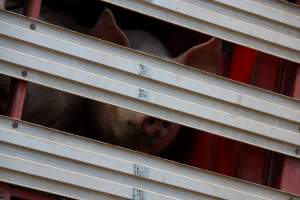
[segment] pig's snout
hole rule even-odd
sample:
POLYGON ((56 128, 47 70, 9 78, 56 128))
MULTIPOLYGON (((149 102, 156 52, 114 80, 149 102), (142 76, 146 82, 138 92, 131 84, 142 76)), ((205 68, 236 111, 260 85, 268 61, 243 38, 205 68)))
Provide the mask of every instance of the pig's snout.
POLYGON ((177 132, 176 127, 174 127, 179 125, 156 118, 149 116, 145 116, 147 117, 144 117, 141 123, 141 127, 144 133, 148 135, 147 136, 158 138, 162 138, 170 134, 174 134, 173 131, 177 132))

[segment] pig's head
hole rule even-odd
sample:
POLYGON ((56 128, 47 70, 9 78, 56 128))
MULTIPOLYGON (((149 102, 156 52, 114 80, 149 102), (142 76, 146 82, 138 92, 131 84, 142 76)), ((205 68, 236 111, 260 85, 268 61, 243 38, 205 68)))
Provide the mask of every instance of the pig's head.
MULTIPOLYGON (((176 137, 180 129, 180 125, 125 109, 106 104, 99 103, 95 103, 91 106, 92 118, 99 138, 110 143, 141 151, 147 153, 155 155, 158 154, 172 143, 176 137)), ((166 58, 168 54, 155 37, 143 34, 141 43, 137 32, 129 36, 129 32, 123 32, 118 26, 112 13, 109 9, 105 9, 102 14, 102 15, 91 33, 92 36, 114 43, 127 47, 132 47, 138 50, 149 52, 166 58), (156 47, 152 46, 157 43, 156 47), (135 46, 139 46, 139 48, 135 48, 135 46), (146 40, 148 36, 149 41, 146 40)), ((215 74, 216 72, 216 62, 213 58, 216 51, 210 49, 220 48, 220 42, 214 38, 204 45, 199 45, 192 48, 178 57, 174 59, 175 61, 201 69, 201 65, 208 66, 204 69, 215 74)))
POLYGON ((94 125, 96 128, 99 139, 103 140, 110 143, 121 146, 136 150, 155 155, 159 154, 163 150, 171 144, 174 140, 179 130, 180 126, 177 124, 158 119, 147 115, 118 107, 107 104, 97 103, 92 107, 93 109, 94 125))

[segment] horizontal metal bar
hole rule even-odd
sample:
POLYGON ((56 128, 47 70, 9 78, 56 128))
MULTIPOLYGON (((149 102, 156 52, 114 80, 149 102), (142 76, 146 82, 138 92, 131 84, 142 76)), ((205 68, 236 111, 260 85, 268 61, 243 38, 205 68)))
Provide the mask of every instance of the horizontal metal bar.
POLYGON ((78 188, 86 193, 91 192, 85 199, 96 199, 94 198, 88 198, 92 195, 101 195, 105 194, 128 199, 228 199, 261 200, 266 199, 279 200, 287 200, 292 199, 293 195, 228 177, 223 176, 203 170, 199 170, 194 168, 179 164, 155 157, 109 145, 84 138, 19 121, 0 116, 0 180, 37 189, 74 198, 79 198, 78 193, 73 193, 74 187, 78 188), (45 186, 57 183, 61 188, 53 187, 55 188, 45 186), (133 198, 138 192, 144 198, 133 198), (34 177, 31 181, 23 181, 26 180, 31 180, 27 177, 34 177), (12 125, 18 122, 18 126, 12 125))
POLYGON ((232 9, 236 9, 241 10, 245 12, 249 12, 254 15, 269 19, 270 20, 278 22, 288 26, 294 27, 299 29, 300 27, 300 18, 299 7, 286 1, 270 0, 225 0, 227 1, 221 0, 214 0, 214 1, 232 8, 232 9))
POLYGON ((227 1, 221 0, 100 0, 112 4, 150 16, 190 29, 218 37, 223 39, 229 41, 246 46, 271 54, 293 61, 300 63, 300 7, 295 6, 282 1, 272 0, 231 0, 227 1))
POLYGON ((300 102, 289 98, 234 82, 223 78, 182 66, 172 62, 147 55, 99 40, 88 37, 6 12, 0 11, 0 55, 1 73, 96 100, 127 108, 191 127, 207 131, 226 137, 276 151, 299 158, 298 149, 300 145, 300 136, 299 132, 300 120, 300 102), (31 22, 38 28, 34 31, 29 29, 31 22), (26 70, 28 75, 24 77, 21 72, 26 70))
MULTIPOLYGON (((39 191, 43 191, 62 196, 77 199, 87 199, 96 200, 100 199, 107 200, 124 200, 124 198, 118 198, 118 197, 90 190, 75 186, 75 185, 61 183, 50 179, 45 179, 45 178, 21 172, 10 170, 12 169, 0 168, 0 180, 6 183, 14 184, 39 191)), ((16 163, 21 165, 24 163, 16 163)))

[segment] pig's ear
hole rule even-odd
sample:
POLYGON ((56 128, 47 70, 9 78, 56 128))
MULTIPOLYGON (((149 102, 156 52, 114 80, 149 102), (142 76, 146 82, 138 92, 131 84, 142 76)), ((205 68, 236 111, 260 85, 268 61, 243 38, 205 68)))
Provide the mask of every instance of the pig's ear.
POLYGON ((182 54, 176 58, 175 57, 175 61, 198 69, 210 72, 218 75, 222 57, 222 40, 214 37, 211 39, 207 42, 193 47, 182 54))
POLYGON ((111 10, 106 8, 103 12, 100 18, 91 32, 90 36, 91 35, 97 38, 101 39, 127 47, 129 46, 129 42, 127 37, 125 34, 118 26, 111 10))

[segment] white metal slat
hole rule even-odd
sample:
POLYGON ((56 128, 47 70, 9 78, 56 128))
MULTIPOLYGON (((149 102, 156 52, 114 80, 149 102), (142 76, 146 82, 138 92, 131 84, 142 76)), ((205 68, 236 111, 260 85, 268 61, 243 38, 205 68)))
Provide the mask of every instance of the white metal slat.
POLYGON ((93 99, 102 101, 142 112, 189 126, 273 150, 293 156, 300 157, 296 152, 299 147, 300 138, 299 134, 300 110, 299 102, 288 98, 236 83, 211 75, 184 67, 177 64, 143 54, 101 41, 97 41, 72 32, 60 29, 2 11, 0 13, 1 35, 0 39, 1 43, 0 54, 1 65, 0 72, 16 77, 93 99), (35 23, 37 28, 34 32, 29 29, 31 23, 35 23), (28 70, 28 76, 24 77, 20 74, 24 70, 28 70), (147 74, 140 71, 147 68, 147 74))
POLYGON ((238 0, 214 0, 214 1, 227 6, 241 10, 246 12, 250 12, 252 14, 278 22, 289 26, 294 27, 299 29, 300 27, 300 17, 299 6, 290 3, 286 1, 280 0, 242 0, 244 1, 238 0))
POLYGON ((0 168, 0 180, 11 184, 15 184, 23 187, 30 188, 40 191, 43 191, 47 192, 65 197, 76 199, 103 200, 124 200, 124 198, 119 198, 115 196, 110 195, 93 191, 78 187, 74 185, 69 185, 48 179, 47 181, 43 178, 37 176, 31 175, 25 173, 9 170, 11 169, 0 168))
POLYGON ((278 1, 263 0, 259 1, 255 0, 238 0, 234 1, 214 0, 100 0, 109 3, 150 16, 184 27, 221 38, 232 42, 246 46, 296 62, 300 63, 300 7, 290 5, 286 2, 278 1))
POLYGON ((19 122, 0 115, 0 180, 41 190, 48 192, 62 195, 67 197, 80 198, 80 192, 74 192, 74 187, 88 195, 83 199, 95 199, 104 194, 129 199, 143 200, 152 199, 228 199, 261 200, 265 199, 286 200, 296 197, 290 194, 227 177, 208 172, 143 154, 86 139, 23 122, 19 122), (47 186, 57 184, 60 188, 47 186), (138 192, 141 197, 135 197, 138 192), (18 126, 12 125, 17 122, 18 126))

